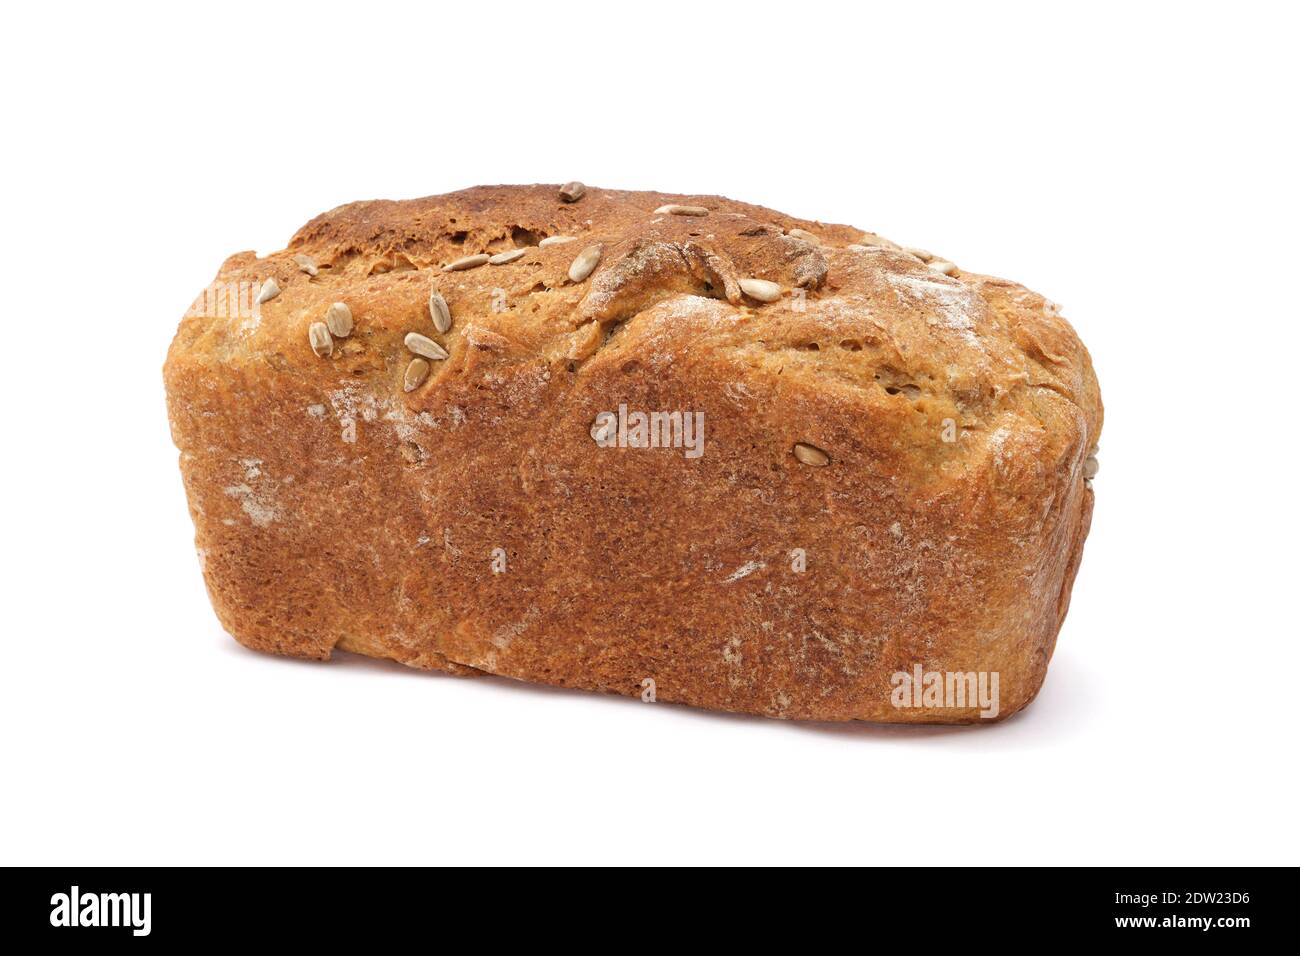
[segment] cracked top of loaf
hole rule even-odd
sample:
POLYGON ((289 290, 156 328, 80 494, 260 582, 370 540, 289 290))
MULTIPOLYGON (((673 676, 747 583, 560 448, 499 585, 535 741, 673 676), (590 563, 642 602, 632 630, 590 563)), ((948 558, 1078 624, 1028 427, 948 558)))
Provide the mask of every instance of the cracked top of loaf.
POLYGON ((624 362, 650 367, 708 349, 730 353, 742 363, 808 382, 831 397, 843 393, 878 409, 899 442, 921 456, 916 464, 956 468, 977 439, 999 452, 1029 431, 1080 434, 1085 455, 1096 445, 1103 417, 1100 396, 1087 351, 1051 301, 1011 281, 962 271, 947 260, 852 227, 797 219, 768 209, 719 197, 587 188, 577 202, 564 202, 556 185, 478 187, 419 200, 353 202, 318 216, 295 233, 287 249, 260 259, 248 251, 228 258, 215 281, 255 292, 273 278, 281 294, 241 314, 188 316, 173 347, 214 361, 263 363, 320 382, 338 378, 377 380, 415 409, 444 377, 472 375, 483 364, 535 364, 581 376, 583 364, 599 351, 613 349, 624 362), (348 304, 356 329, 323 360, 312 352, 308 331, 336 300, 348 304), (419 389, 404 394, 403 373, 413 356, 403 342, 410 331, 429 336, 449 353, 419 389), (444 272, 444 266, 476 254, 494 254, 522 248, 526 252, 509 263, 444 272), (757 301, 740 290, 745 278, 769 279, 782 289, 776 302, 757 301), (598 245, 600 260, 588 279, 574 283, 567 274, 576 256, 598 245), (455 319, 445 335, 434 328, 428 300, 431 290, 441 293, 455 319), (624 324, 640 317, 643 334, 619 342, 624 324), (962 441, 937 441, 947 420, 960 429, 962 441), (705 216, 656 211, 676 204, 705 216), (312 276, 297 262, 305 256, 315 265, 312 276), (553 236, 573 241, 538 246, 553 236))

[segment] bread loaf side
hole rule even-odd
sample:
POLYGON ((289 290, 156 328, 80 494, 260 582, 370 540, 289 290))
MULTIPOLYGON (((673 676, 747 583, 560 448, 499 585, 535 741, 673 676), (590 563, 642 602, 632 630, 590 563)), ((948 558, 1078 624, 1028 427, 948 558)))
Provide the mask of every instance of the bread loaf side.
POLYGON ((845 226, 814 223, 724 198, 567 187, 482 187, 420 200, 350 203, 308 222, 279 254, 235 254, 183 319, 164 366, 169 412, 208 590, 221 623, 247 647, 322 660, 336 648, 458 674, 485 673, 705 707, 796 719, 961 722, 1011 715, 1035 696, 1045 676, 1088 530, 1102 405, 1087 351, 1051 302, 1013 282, 965 272, 938 258, 845 226), (967 675, 991 677, 995 706, 967 675))

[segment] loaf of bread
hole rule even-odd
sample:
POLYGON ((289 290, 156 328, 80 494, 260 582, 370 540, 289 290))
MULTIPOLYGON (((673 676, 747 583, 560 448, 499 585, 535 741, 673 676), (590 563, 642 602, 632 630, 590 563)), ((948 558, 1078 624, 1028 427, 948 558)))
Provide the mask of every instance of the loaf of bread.
POLYGON ((778 718, 968 723, 1013 714, 1038 693, 1066 610, 1091 515, 1102 402, 1087 351, 1051 302, 1013 282, 965 272, 943 259, 843 225, 824 225, 723 198, 585 188, 577 184, 475 188, 422 200, 354 202, 313 219, 277 254, 234 254, 182 320, 164 368, 170 419, 210 597, 224 628, 248 648, 325 660, 335 648, 463 675, 480 673, 778 718))

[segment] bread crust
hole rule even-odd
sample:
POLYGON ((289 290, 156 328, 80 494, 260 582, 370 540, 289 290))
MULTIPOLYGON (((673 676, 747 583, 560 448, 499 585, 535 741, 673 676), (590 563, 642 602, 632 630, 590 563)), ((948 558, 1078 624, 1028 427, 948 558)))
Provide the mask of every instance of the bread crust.
POLYGON ((558 185, 480 187, 420 200, 349 203, 309 221, 280 253, 232 255, 215 280, 224 289, 256 289, 273 277, 282 292, 254 309, 192 309, 182 321, 164 366, 168 408, 209 593, 222 624, 241 643, 262 651, 325 660, 337 648, 458 674, 482 673, 796 720, 979 721, 979 707, 897 708, 890 698, 895 672, 998 672, 1001 719, 1021 709, 1039 690, 1066 610, 1091 516, 1093 493, 1082 466, 1098 444, 1103 408, 1087 350, 1045 298, 1006 280, 959 271, 948 276, 852 227, 811 222, 722 198, 588 188, 577 202, 562 201, 558 185), (689 458, 681 448, 599 447, 592 422, 619 409, 704 413, 704 454, 689 458), (308 330, 337 301, 347 303, 356 326, 322 359, 309 346, 308 330), (403 390, 410 331, 433 338, 449 353, 412 392, 403 390), (448 273, 440 267, 464 256, 527 247, 516 261, 448 273), (777 282, 782 297, 764 304, 741 291, 747 277, 777 282), (599 244, 601 261, 587 280, 567 276, 576 255, 599 244), (427 302, 436 289, 451 307, 452 328, 437 333, 427 302), (793 454, 797 442, 825 450, 830 464, 810 467, 793 454), (706 217, 655 213, 672 203, 708 208, 706 217), (537 247, 539 239, 560 234, 576 241, 537 247), (294 255, 313 259, 317 275, 305 273, 294 255))

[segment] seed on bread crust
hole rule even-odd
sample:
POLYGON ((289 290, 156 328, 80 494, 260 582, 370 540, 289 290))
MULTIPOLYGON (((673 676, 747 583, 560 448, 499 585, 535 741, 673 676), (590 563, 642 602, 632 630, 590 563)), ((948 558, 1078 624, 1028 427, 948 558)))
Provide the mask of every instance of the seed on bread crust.
POLYGON ((948 261, 939 259, 936 259, 927 263, 928 267, 933 270, 942 274, 951 275, 958 271, 958 267, 954 264, 948 261))
POLYGON ((758 301, 768 303, 779 299, 782 291, 781 286, 777 283, 767 280, 752 277, 740 279, 738 284, 744 294, 758 301))
POLYGON ((327 311, 325 322, 329 331, 334 337, 344 338, 351 334, 354 324, 350 308, 344 302, 334 302, 327 311))
POLYGON ((281 290, 277 282, 274 277, 270 277, 263 283, 256 300, 256 304, 262 304, 274 298, 280 294, 281 290))
POLYGON ((902 250, 920 259, 923 262, 928 263, 938 258, 932 253, 926 250, 918 248, 909 247, 902 250))
POLYGON ((560 199, 564 202, 569 203, 577 202, 586 192, 586 188, 584 184, 578 181, 573 181, 562 186, 559 192, 560 199))
POLYGON ((429 294, 429 310, 434 325, 438 332, 445 333, 449 331, 452 324, 452 319, 449 307, 443 297, 438 291, 434 290, 429 294))
POLYGON ((557 235, 543 238, 537 245, 540 247, 563 244, 576 241, 576 237, 557 235))
POLYGON ((448 356, 446 350, 434 340, 419 333, 411 332, 406 335, 404 341, 406 347, 414 354, 432 360, 445 360, 448 356))
POLYGON ((1085 479, 1091 479, 1095 477, 1099 470, 1099 462, 1095 455, 1088 457, 1085 461, 1083 471, 1085 479))
POLYGON ((821 449, 808 443, 799 442, 794 444, 792 451, 794 455, 802 464, 819 467, 828 465, 830 461, 829 455, 821 449))
POLYGON ((896 243, 882 237, 872 234, 864 234, 856 241, 863 246, 872 246, 896 250, 900 248, 896 243))
POLYGON ((600 261, 602 250, 601 245, 593 245, 584 249, 573 261, 568 270, 568 275, 571 281, 578 283, 583 281, 590 276, 600 261))
POLYGON ((403 380, 404 391, 409 392, 414 391, 424 382, 430 372, 431 366, 429 361, 421 357, 416 357, 410 362, 405 370, 403 380))
POLYGON ((443 271, 448 272, 457 271, 461 271, 478 267, 487 263, 491 257, 487 254, 480 253, 474 255, 466 256, 451 262, 443 266, 443 271))
POLYGON ((301 271, 312 277, 318 276, 318 269, 317 265, 312 257, 302 253, 293 255, 293 260, 298 266, 301 271))
POLYGON ((489 264, 494 265, 502 265, 510 263, 519 259, 527 252, 527 249, 520 248, 506 251, 492 256, 489 260, 489 264))
POLYGON ((699 206, 676 204, 666 204, 654 210, 654 214, 667 214, 687 216, 707 216, 709 212, 707 208, 699 206))
POLYGON ((821 245, 821 240, 817 236, 807 231, 800 228, 794 228, 787 231, 787 235, 810 243, 814 245, 821 245))
POLYGON ((323 322, 314 322, 309 327, 309 344, 316 355, 323 358, 331 355, 333 350, 332 339, 327 325, 323 322))

